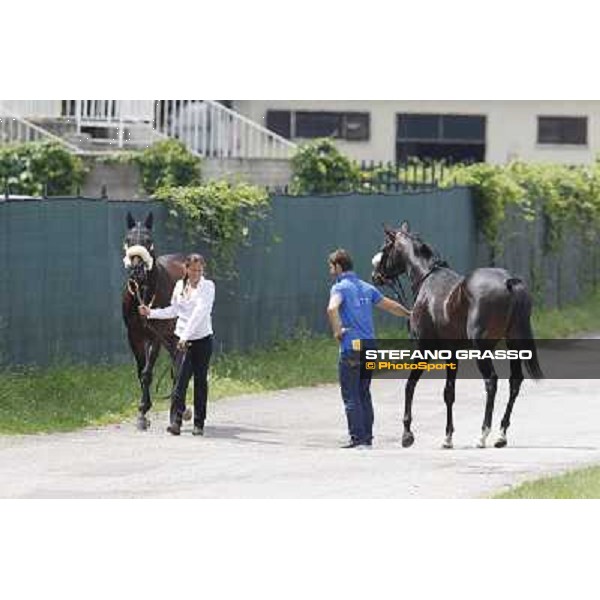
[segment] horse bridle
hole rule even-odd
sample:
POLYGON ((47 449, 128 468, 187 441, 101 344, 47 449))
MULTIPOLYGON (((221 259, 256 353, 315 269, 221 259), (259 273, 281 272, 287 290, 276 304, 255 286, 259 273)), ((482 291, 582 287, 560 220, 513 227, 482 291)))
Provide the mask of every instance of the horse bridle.
POLYGON ((127 281, 127 289, 130 294, 137 299, 140 306, 145 305, 151 309, 156 297, 156 292, 152 297, 149 303, 146 304, 143 300, 140 291, 140 287, 138 281, 135 279, 130 277, 127 281), (131 288, 135 286, 135 290, 131 288))
MULTIPOLYGON (((403 274, 400 274, 393 277, 385 277, 384 279, 383 286, 389 288, 401 304, 407 308, 408 308, 408 301, 401 279, 403 274)), ((382 256, 379 267, 380 268, 387 261, 387 257, 385 254, 385 247, 381 250, 382 256), (384 255, 386 257, 384 262, 384 255)), ((392 242, 392 249, 394 245, 392 242)))
POLYGON ((402 285, 401 275, 386 280, 385 286, 392 290, 392 291, 400 303, 404 306, 408 308, 408 303, 404 289, 402 285))
MULTIPOLYGON (((408 303, 401 279, 404 274, 399 274, 394 277, 386 278, 384 285, 391 289, 394 294, 398 299, 400 303, 409 308, 408 303)), ((413 297, 416 298, 423 284, 427 278, 439 268, 443 268, 448 266, 448 263, 445 261, 438 255, 434 260, 429 270, 414 284, 412 286, 413 297)), ((392 250, 395 246, 395 240, 392 244, 392 250)))

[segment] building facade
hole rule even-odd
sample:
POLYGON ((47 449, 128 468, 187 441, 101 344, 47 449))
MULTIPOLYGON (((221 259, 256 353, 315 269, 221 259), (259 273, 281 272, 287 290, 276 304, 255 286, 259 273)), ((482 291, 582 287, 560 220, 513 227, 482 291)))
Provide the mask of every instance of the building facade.
POLYGON ((401 161, 412 156, 428 159, 472 160, 500 164, 516 159, 527 161, 584 164, 595 161, 600 149, 600 101, 555 101, 551 100, 511 101, 434 100, 418 101, 389 100, 377 101, 243 100, 232 101, 232 109, 297 144, 316 137, 333 136, 342 152, 358 160, 401 161))

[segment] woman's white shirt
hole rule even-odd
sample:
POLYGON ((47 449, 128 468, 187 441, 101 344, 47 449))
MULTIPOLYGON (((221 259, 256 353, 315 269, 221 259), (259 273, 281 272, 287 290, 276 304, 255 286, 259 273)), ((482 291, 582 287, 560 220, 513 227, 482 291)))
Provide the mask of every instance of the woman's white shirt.
POLYGON ((211 316, 215 295, 215 286, 213 281, 201 277, 195 289, 188 285, 185 289, 183 280, 179 280, 176 284, 172 295, 170 307, 151 309, 149 319, 166 319, 177 318, 175 333, 181 341, 190 341, 203 338, 213 333, 211 316))

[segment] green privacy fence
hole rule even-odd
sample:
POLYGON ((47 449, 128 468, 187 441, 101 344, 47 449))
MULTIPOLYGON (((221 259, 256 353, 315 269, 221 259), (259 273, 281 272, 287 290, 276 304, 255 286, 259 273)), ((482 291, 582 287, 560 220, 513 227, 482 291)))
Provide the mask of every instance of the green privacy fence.
MULTIPOLYGON (((126 212, 141 220, 151 210, 155 213, 155 245, 158 253, 203 249, 183 245, 166 227, 166 208, 157 202, 127 202, 77 198, 54 198, 44 200, 0 201, 0 365, 45 365, 60 361, 93 362, 100 361, 119 362, 131 360, 122 321, 120 300, 125 276, 122 260, 126 212)), ((239 279, 227 282, 212 274, 218 288, 213 320, 218 350, 243 350, 303 330, 326 333, 325 309, 330 285, 326 257, 331 250, 343 246, 352 253, 358 274, 368 279, 371 257, 383 241, 382 224, 396 225, 405 218, 458 270, 464 272, 474 267, 477 254, 471 195, 466 188, 392 195, 358 195, 322 197, 274 197, 272 215, 252 231, 250 247, 240 248, 238 259, 239 279)), ((400 320, 380 315, 377 323, 404 325, 400 320)))
POLYGON ((509 207, 505 220, 500 229, 500 243, 494 260, 486 245, 479 245, 478 265, 495 265, 504 267, 526 279, 536 306, 561 307, 569 303, 575 302, 600 283, 600 230, 586 238, 582 233, 573 227, 566 227, 562 240, 555 245, 550 244, 549 224, 540 206, 536 206, 535 211, 536 218, 527 221, 515 207, 509 207))

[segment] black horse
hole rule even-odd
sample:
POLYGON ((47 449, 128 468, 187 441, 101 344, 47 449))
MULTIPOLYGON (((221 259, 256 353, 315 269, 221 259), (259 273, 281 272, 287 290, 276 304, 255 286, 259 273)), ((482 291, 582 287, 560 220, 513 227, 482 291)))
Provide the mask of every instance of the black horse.
MULTIPOLYGON (((142 392, 137 423, 138 430, 146 430, 150 423, 146 415, 152 405, 150 391, 153 375, 153 369, 159 354, 161 345, 165 347, 174 364, 177 355, 176 351, 175 320, 147 320, 139 315, 138 308, 142 303, 155 308, 169 306, 175 282, 185 276, 185 256, 180 254, 164 255, 156 258, 152 236, 153 214, 149 213, 144 223, 136 222, 129 212, 127 218, 127 232, 124 242, 125 255, 123 261, 128 273, 127 281, 122 296, 122 312, 127 331, 129 344, 136 360, 138 377, 142 392)), ((185 417, 191 416, 186 412, 185 417)))
MULTIPOLYGON (((377 285, 397 285, 401 275, 406 273, 410 281, 415 300, 410 320, 411 331, 421 349, 430 340, 468 341, 475 349, 493 349, 499 340, 506 340, 507 349, 530 349, 533 357, 524 362, 529 373, 535 380, 544 377, 538 362, 530 320, 532 301, 524 283, 502 268, 478 268, 466 277, 461 276, 442 261, 432 247, 409 231, 409 224, 405 220, 398 231, 384 226, 386 241, 380 252, 373 257, 373 282, 377 285)), ((481 359, 477 364, 485 382, 486 402, 482 431, 478 446, 484 448, 492 425, 492 418, 498 378, 491 359, 481 359)), ((509 399, 500 427, 500 434, 494 446, 503 447, 507 445, 507 431, 512 410, 523 380, 521 359, 510 360, 509 399)), ((408 448, 415 440, 411 430, 413 394, 423 370, 412 370, 406 384, 402 445, 408 448)), ((446 369, 446 382, 444 393, 447 415, 444 448, 452 448, 456 370, 446 369)))

